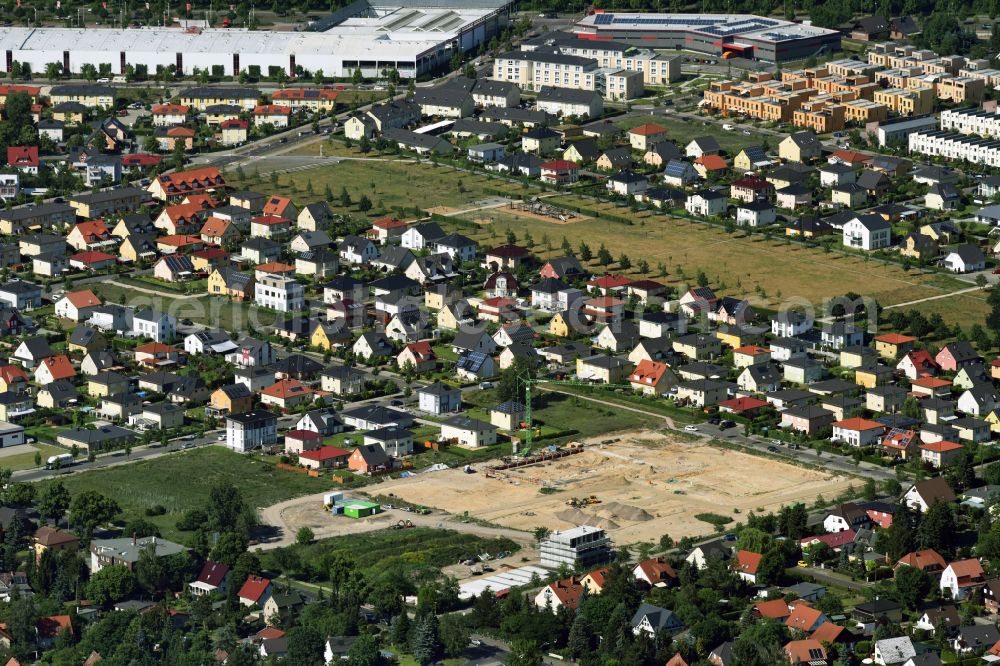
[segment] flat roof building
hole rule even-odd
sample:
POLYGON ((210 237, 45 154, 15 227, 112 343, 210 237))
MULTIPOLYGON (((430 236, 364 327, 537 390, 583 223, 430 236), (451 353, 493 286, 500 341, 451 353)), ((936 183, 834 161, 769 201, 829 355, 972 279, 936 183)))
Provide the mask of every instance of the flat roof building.
POLYGON ((540 542, 541 566, 554 569, 564 564, 572 568, 579 567, 588 567, 608 561, 611 557, 611 540, 604 529, 590 526, 581 526, 572 529, 552 532, 546 539, 540 542))
POLYGON ((840 50, 840 35, 837 31, 773 18, 750 15, 595 12, 576 23, 574 31, 582 37, 597 40, 613 40, 626 44, 654 49, 681 48, 726 57, 738 56, 749 59, 776 62, 799 59, 840 50))
POLYGON ((281 67, 293 76, 298 66, 308 71, 322 70, 329 76, 348 77, 358 68, 366 76, 378 76, 382 69, 394 68, 407 79, 435 69, 448 62, 456 47, 464 52, 473 50, 507 28, 512 5, 509 0, 428 0, 396 4, 359 0, 313 24, 312 30, 304 32, 207 28, 188 30, 179 27, 107 28, 0 27, 0 49, 6 54, 4 72, 15 62, 30 64, 32 71, 44 71, 47 63, 61 63, 64 72, 79 73, 84 65, 110 65, 114 74, 124 74, 126 65, 146 65, 151 73, 164 66, 192 74, 194 68, 222 67, 228 77, 255 65, 265 72, 271 67, 281 67))

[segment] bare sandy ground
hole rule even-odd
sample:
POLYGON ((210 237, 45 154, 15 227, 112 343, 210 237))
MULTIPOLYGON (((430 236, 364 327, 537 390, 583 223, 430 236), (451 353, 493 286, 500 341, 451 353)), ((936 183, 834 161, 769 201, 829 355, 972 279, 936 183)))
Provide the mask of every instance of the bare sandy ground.
POLYGON ((586 524, 604 526, 619 544, 658 540, 665 533, 675 538, 708 534, 714 528, 694 515, 708 512, 729 516, 738 522, 749 511, 771 511, 800 500, 811 504, 817 496, 834 497, 850 485, 849 477, 800 468, 793 465, 699 443, 682 442, 664 433, 643 431, 623 434, 618 442, 604 446, 593 440, 582 454, 515 470, 507 480, 488 478, 481 472, 467 475, 457 468, 379 484, 378 494, 393 494, 407 501, 433 507, 458 515, 467 511, 470 516, 512 528, 529 530, 542 526, 555 530, 586 524), (594 496, 601 501, 578 509, 567 505, 567 499, 594 496), (549 495, 538 492, 544 484, 559 490, 549 495))

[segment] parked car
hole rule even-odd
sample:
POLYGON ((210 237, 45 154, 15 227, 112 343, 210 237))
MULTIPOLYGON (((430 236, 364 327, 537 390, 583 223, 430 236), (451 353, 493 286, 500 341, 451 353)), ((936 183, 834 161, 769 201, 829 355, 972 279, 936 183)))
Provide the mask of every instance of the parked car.
POLYGON ((698 432, 698 428, 696 426, 692 425, 686 425, 683 429, 687 432, 698 432))

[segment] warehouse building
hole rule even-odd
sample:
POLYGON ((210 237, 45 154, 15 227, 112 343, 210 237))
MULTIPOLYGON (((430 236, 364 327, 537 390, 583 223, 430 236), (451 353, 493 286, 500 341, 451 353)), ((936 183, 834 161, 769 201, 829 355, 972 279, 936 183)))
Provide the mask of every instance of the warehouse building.
POLYGON ((292 75, 300 68, 310 72, 322 69, 327 76, 348 77, 358 68, 365 76, 376 77, 385 69, 395 68, 403 78, 412 78, 445 66, 456 50, 472 51, 506 29, 513 4, 508 0, 416 0, 401 4, 380 4, 375 0, 357 0, 303 32, 253 31, 238 29, 193 29, 150 27, 130 29, 0 27, 0 48, 4 53, 4 71, 9 72, 14 62, 29 64, 32 71, 43 72, 50 63, 58 63, 65 73, 80 73, 84 65, 109 68, 113 74, 124 74, 127 66, 145 66, 151 74, 167 67, 189 76, 196 67, 230 76, 257 66, 265 76, 274 68, 280 68, 292 75))
POLYGON ((841 37, 838 31, 781 20, 750 15, 677 14, 596 12, 576 23, 575 32, 582 38, 596 40, 614 40, 625 44, 652 49, 681 48, 726 58, 737 57, 770 62, 780 62, 799 59, 839 50, 841 37))

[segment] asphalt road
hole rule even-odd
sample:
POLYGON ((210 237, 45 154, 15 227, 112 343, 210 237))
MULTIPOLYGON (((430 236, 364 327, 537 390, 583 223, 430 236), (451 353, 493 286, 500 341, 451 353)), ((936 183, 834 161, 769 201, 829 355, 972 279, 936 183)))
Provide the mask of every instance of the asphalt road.
POLYGON ((830 471, 871 478, 877 481, 883 481, 897 478, 892 470, 862 461, 856 466, 853 459, 828 453, 820 453, 801 444, 799 450, 783 445, 773 444, 772 439, 755 436, 744 436, 739 427, 724 429, 710 423, 701 423, 696 426, 697 432, 691 433, 698 435, 730 442, 773 456, 824 468, 830 471), (773 447, 777 451, 770 451, 768 447, 773 447))

